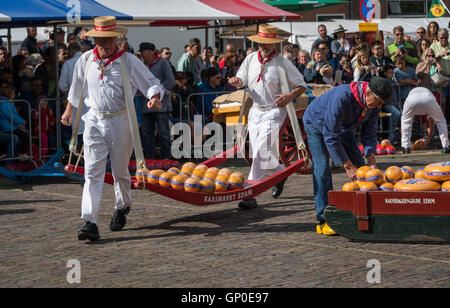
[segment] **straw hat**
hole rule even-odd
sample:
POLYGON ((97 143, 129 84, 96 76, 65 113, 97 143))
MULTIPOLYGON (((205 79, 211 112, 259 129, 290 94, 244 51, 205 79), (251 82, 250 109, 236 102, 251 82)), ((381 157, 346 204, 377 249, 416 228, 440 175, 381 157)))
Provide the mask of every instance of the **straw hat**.
POLYGON ((124 27, 117 26, 116 18, 113 16, 103 16, 95 18, 94 23, 94 29, 89 31, 84 35, 92 37, 119 37, 123 35, 127 34, 128 30, 124 27))
POLYGON ((282 42, 286 40, 286 39, 277 37, 277 28, 272 26, 261 25, 258 30, 258 34, 257 35, 253 35, 247 38, 250 40, 257 43, 268 44, 274 44, 282 42))
POLYGON ((339 32, 344 32, 348 30, 346 29, 341 25, 339 24, 335 29, 333 33, 334 34, 338 33, 339 32))

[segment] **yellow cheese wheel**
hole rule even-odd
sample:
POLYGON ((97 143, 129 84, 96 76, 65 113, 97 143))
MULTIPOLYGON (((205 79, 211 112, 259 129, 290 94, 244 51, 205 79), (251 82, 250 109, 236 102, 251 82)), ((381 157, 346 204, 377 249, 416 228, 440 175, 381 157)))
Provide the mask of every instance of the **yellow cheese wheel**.
POLYGON ((184 187, 185 191, 192 192, 198 192, 200 188, 200 181, 198 178, 194 177, 189 177, 185 182, 184 187))
POLYGON ((236 175, 231 175, 229 179, 228 180, 228 186, 230 190, 239 189, 241 189, 243 186, 244 180, 240 177, 236 175))
POLYGON ((366 166, 361 166, 363 167, 358 168, 356 173, 357 179, 357 180, 361 181, 365 181, 365 175, 368 170, 370 170, 370 167, 366 166))
POLYGON ((166 173, 162 173, 159 177, 159 185, 165 187, 171 187, 171 181, 173 177, 177 175, 172 172, 164 172, 166 173))
POLYGON ((204 176, 203 178, 206 179, 213 181, 215 181, 216 177, 217 177, 217 173, 216 173, 212 171, 207 171, 204 176))
POLYGON ((192 172, 192 176, 198 178, 199 180, 203 179, 204 175, 206 171, 207 170, 199 169, 194 169, 192 172))
POLYGON ((227 175, 223 174, 224 175, 219 175, 217 176, 215 182, 214 180, 215 187, 215 191, 218 192, 223 192, 228 190, 228 179, 229 177, 227 175))
POLYGON ((244 175, 240 172, 234 172, 229 176, 232 177, 239 177, 243 179, 243 180, 245 179, 244 175))
POLYGON ((165 172, 164 170, 160 169, 154 169, 156 170, 151 170, 148 174, 147 178, 147 182, 153 184, 158 185, 159 183, 159 178, 161 174, 165 172))
POLYGON ((175 167, 172 167, 167 171, 175 173, 177 175, 179 174, 181 170, 175 167))
POLYGON ((383 181, 383 173, 378 169, 369 169, 365 174, 365 178, 366 182, 372 182, 376 184, 377 185, 381 184, 383 181))
POLYGON ((211 167, 207 169, 207 172, 212 172, 216 174, 217 175, 219 171, 220 170, 216 167, 211 167))
POLYGON ((394 184, 390 183, 382 183, 384 184, 380 185, 379 190, 386 191, 393 191, 394 189, 394 184))
POLYGON ((425 173, 425 177, 428 179, 438 181, 445 181, 450 180, 450 161, 445 161, 447 162, 432 163, 434 164, 427 165, 424 169, 425 173))
POLYGON ((228 177, 230 176, 232 172, 231 173, 230 169, 226 168, 223 168, 219 170, 218 175, 227 175, 228 177))
POLYGON ((415 173, 414 169, 409 166, 402 166, 401 169, 403 173, 403 178, 401 179, 407 179, 414 178, 415 174, 415 173))
POLYGON ((388 139, 383 139, 381 142, 381 146, 385 148, 389 146, 391 146, 391 141, 388 139))
POLYGON ((183 190, 184 188, 185 181, 186 181, 188 177, 184 175, 178 175, 174 177, 173 177, 171 181, 171 185, 173 189, 178 190, 183 190))
POLYGON ((196 168, 196 164, 192 162, 188 162, 184 164, 183 163, 182 170, 183 168, 186 169, 190 169, 191 171, 194 170, 195 166, 196 168))
POLYGON ((442 191, 449 192, 450 192, 450 181, 445 181, 447 182, 442 183, 442 188, 441 186, 442 191))
POLYGON ((416 171, 415 174, 414 178, 426 178, 425 175, 425 171, 422 169, 420 169, 416 171))
POLYGON ((359 189, 359 187, 357 183, 355 182, 347 182, 349 183, 345 183, 342 188, 342 191, 348 191, 346 192, 353 191, 358 191, 359 189))
POLYGON ((402 169, 396 166, 392 166, 388 168, 387 168, 385 172, 385 178, 387 182, 396 184, 395 183, 403 178, 403 174, 402 169))
POLYGON ((360 181, 358 185, 360 189, 360 191, 376 191, 378 190, 378 186, 375 183, 371 182, 360 181))
POLYGON ((139 169, 137 169, 135 177, 139 182, 143 182, 146 181, 148 174, 149 170, 145 168, 139 169))
POLYGON ((198 184, 200 184, 199 191, 200 192, 206 193, 210 193, 214 192, 215 187, 214 182, 208 179, 204 179, 198 184))
POLYGON ((420 179, 422 178, 414 179, 408 179, 402 180, 396 183, 394 187, 394 191, 438 191, 441 189, 441 185, 437 182, 425 179, 420 179))
POLYGON ((203 174, 204 172, 205 174, 208 169, 208 166, 207 166, 203 164, 198 164, 200 165, 195 166, 194 170, 203 170, 203 174))

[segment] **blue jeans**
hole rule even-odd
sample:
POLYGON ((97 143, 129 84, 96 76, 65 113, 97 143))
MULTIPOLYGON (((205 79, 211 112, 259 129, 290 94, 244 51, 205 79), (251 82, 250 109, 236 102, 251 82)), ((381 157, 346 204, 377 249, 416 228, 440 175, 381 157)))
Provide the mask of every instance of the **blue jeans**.
POLYGON ((172 158, 171 151, 171 145, 169 127, 169 116, 168 112, 151 112, 149 113, 141 113, 142 127, 142 142, 144 154, 145 158, 150 159, 156 159, 156 153, 155 149, 156 145, 155 138, 156 140, 156 127, 158 130, 161 146, 161 154, 163 159, 168 159, 172 158))
MULTIPOLYGON (((324 223, 324 210, 328 203, 328 191, 333 190, 333 187, 331 169, 329 163, 329 154, 322 133, 306 128, 307 138, 309 148, 311 152, 313 163, 313 175, 314 197, 316 212, 316 218, 320 223, 324 223)), ((352 131, 348 131, 342 135, 342 142, 348 156, 355 166, 358 168, 366 164, 358 147, 358 143, 352 131)))
MULTIPOLYGON (((0 132, 0 144, 2 145, 6 145, 6 154, 7 158, 13 158, 14 156, 18 156, 18 147, 19 139, 17 135, 13 134, 13 135, 12 139, 10 133, 0 132)), ((14 162, 10 160, 6 160, 4 165, 10 165, 14 162)))
POLYGON ((388 139, 392 142, 394 142, 395 136, 395 129, 401 116, 401 112, 395 106, 387 104, 388 105, 383 105, 383 109, 384 109, 386 113, 391 113, 391 115, 389 118, 389 128, 388 139))

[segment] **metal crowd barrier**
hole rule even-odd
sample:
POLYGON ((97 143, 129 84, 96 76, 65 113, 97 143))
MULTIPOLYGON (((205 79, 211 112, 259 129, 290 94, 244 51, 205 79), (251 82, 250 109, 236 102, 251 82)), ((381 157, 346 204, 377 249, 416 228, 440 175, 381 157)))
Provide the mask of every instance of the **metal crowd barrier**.
POLYGON ((38 150, 39 160, 43 161, 42 158, 48 158, 54 156, 50 154, 46 155, 42 155, 42 151, 41 120, 41 106, 43 101, 48 101, 48 108, 50 108, 50 104, 53 103, 55 104, 55 120, 56 142, 56 149, 60 149, 62 145, 61 142, 61 116, 60 112, 61 108, 56 107, 63 105, 66 100, 62 98, 42 98, 38 103, 38 140, 38 150))
MULTIPOLYGON (((15 160, 26 159, 26 160, 30 159, 30 161, 33 157, 32 156, 32 137, 31 114, 31 107, 29 102, 25 100, 21 99, 16 99, 14 100, 0 100, 0 103, 7 104, 5 103, 10 103, 15 105, 15 103, 24 104, 28 109, 28 139, 29 155, 20 157, 16 157, 14 147, 12 149, 12 156, 14 157, 0 159, 0 161, 15 160)), ((10 111, 10 123, 11 129, 10 133, 11 137, 11 142, 13 145, 14 141, 14 132, 13 113, 13 109, 11 104, 10 111)))

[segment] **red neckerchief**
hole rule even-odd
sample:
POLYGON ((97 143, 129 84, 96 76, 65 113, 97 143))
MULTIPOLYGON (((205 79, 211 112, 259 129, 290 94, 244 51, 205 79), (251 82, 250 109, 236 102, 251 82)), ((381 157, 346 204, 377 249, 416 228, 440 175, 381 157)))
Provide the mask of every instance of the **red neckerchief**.
POLYGON ((361 101, 365 98, 365 94, 369 83, 367 82, 354 82, 350 83, 350 88, 353 95, 356 100, 363 110, 362 111, 358 119, 358 122, 365 116, 367 112, 367 107, 364 105, 366 104, 361 101))
POLYGON ((94 48, 93 52, 94 56, 93 60, 99 65, 99 69, 101 74, 100 76, 101 80, 103 80, 104 68, 115 60, 119 58, 126 51, 121 50, 116 46, 113 55, 105 59, 100 59, 97 47, 94 48))
POLYGON ((158 62, 159 62, 159 61, 162 57, 157 53, 155 53, 155 57, 151 63, 149 65, 148 63, 148 68, 150 68, 158 62))
POLYGON ((258 83, 261 80, 263 73, 265 65, 276 55, 276 50, 274 49, 270 55, 265 59, 262 58, 260 51, 258 51, 258 59, 261 64, 261 67, 259 76, 257 80, 258 83))

